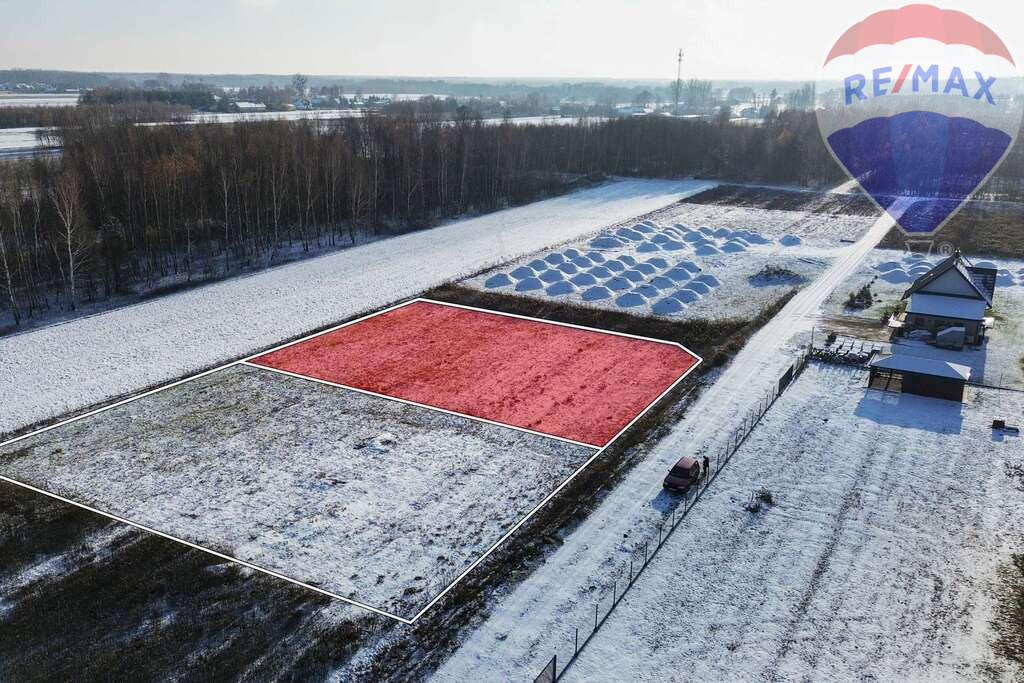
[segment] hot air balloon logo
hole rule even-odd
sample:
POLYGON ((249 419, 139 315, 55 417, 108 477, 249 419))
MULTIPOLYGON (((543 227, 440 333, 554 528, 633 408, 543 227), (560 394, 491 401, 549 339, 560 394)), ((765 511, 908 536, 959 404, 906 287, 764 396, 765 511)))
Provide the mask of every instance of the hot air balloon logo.
POLYGON ((990 176, 1008 154, 1019 131, 1024 110, 1024 82, 1007 47, 992 29, 962 12, 918 4, 872 14, 843 33, 826 56, 817 85, 816 110, 820 132, 835 158, 881 208, 889 213, 908 235, 930 235, 939 229, 990 176))

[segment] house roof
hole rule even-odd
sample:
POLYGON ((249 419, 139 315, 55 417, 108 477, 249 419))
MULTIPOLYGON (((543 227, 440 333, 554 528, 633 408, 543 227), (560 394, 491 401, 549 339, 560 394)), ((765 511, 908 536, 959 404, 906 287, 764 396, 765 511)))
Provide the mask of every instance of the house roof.
POLYGON ((969 366, 914 356, 897 354, 881 356, 870 361, 869 366, 883 369, 914 373, 966 381, 970 378, 971 370, 969 366))
POLYGON ((992 295, 977 283, 969 269, 972 265, 962 255, 959 251, 955 251, 952 255, 937 265, 931 270, 920 277, 907 289, 902 298, 906 299, 930 284, 950 270, 955 270, 989 307, 992 303, 992 295))
POLYGON ((930 294, 918 292, 912 295, 911 301, 907 308, 907 313, 944 317, 965 320, 971 320, 980 321, 984 319, 984 315, 987 304, 984 300, 930 294))

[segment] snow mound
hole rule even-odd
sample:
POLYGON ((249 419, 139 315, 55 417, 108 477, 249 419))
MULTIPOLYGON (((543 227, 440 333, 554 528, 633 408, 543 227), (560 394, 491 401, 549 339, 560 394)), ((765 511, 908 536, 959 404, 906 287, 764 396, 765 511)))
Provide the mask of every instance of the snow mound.
POLYGON ((640 263, 635 266, 634 270, 641 272, 648 275, 651 275, 655 273, 657 269, 649 262, 643 262, 645 263, 640 263))
POLYGON ((650 241, 656 244, 660 244, 670 239, 669 236, 662 233, 658 233, 651 237, 650 241))
POLYGON ((533 269, 525 266, 521 266, 511 271, 510 275, 517 280, 521 280, 535 276, 533 269))
POLYGON ((653 299, 661 296, 660 291, 655 287, 649 284, 644 284, 634 289, 634 292, 648 299, 653 299))
POLYGON ((520 281, 515 287, 516 291, 531 291, 543 288, 543 283, 538 278, 532 277, 520 281))
POLYGON ((799 245, 803 242, 798 236, 790 234, 786 234, 778 241, 784 246, 794 246, 799 245))
POLYGON ((624 255, 619 257, 620 261, 631 266, 636 265, 638 261, 633 257, 628 255, 624 255))
POLYGON ((701 226, 698 230, 706 236, 709 237, 714 237, 714 230, 708 226, 701 226))
POLYGON ((706 244, 699 247, 695 252, 698 255, 702 256, 706 256, 713 255, 721 253, 721 252, 718 248, 710 244, 706 244))
POLYGON ((659 289, 663 290, 670 289, 676 286, 676 282, 669 278, 663 275, 659 275, 649 281, 649 284, 659 289))
POLYGON ((643 233, 637 231, 629 228, 621 228, 615 232, 617 236, 631 241, 640 241, 644 239, 643 233))
POLYGON ((633 226, 633 230, 643 233, 648 234, 655 232, 656 228, 652 225, 648 223, 640 223, 633 226))
POLYGON ((593 301, 607 299, 612 296, 612 292, 606 287, 600 286, 596 286, 585 290, 582 294, 582 299, 586 301, 593 301))
POLYGON ((572 260, 579 258, 582 254, 577 249, 573 248, 569 248, 564 251, 564 255, 567 259, 572 260))
POLYGON ((612 259, 605 262, 604 267, 611 271, 617 272, 621 272, 626 269, 626 265, 622 262, 616 259, 612 259))
POLYGON ((645 262, 659 269, 663 269, 668 267, 668 262, 666 259, 659 257, 651 257, 645 262))
POLYGON ((893 284, 908 283, 914 279, 901 269, 895 269, 881 275, 880 278, 885 281, 893 284))
POLYGON ((591 259, 595 263, 604 263, 605 259, 604 255, 599 252, 595 251, 590 251, 586 256, 591 259))
POLYGON ((561 254, 557 252, 553 252, 544 258, 546 262, 552 265, 556 265, 565 261, 565 257, 561 254))
POLYGON ((677 283, 691 279, 691 273, 684 268, 677 268, 679 267, 668 270, 663 276, 677 283))
POLYGON ((683 239, 688 242, 696 242, 705 239, 703 235, 696 231, 689 231, 683 235, 683 239))
POLYGON ((611 273, 607 267, 601 266, 594 266, 589 272, 593 277, 602 279, 606 278, 611 277, 611 273))
POLYGON ((583 268, 588 268, 592 266, 593 262, 589 259, 583 256, 579 256, 572 259, 572 263, 578 267, 583 268))
POLYGON ((977 267, 981 268, 996 269, 997 265, 989 261, 980 261, 973 264, 977 267))
POLYGON ((683 303, 673 298, 665 298, 655 303, 652 307, 652 312, 659 315, 667 315, 680 312, 686 307, 683 303))
POLYGON ((692 273, 699 273, 702 269, 695 263, 691 261, 687 260, 681 260, 677 265, 678 268, 682 268, 692 273))
POLYGON ((716 279, 713 275, 709 274, 702 274, 694 279, 694 282, 701 282, 712 288, 720 286, 720 281, 716 279))
POLYGON ((556 269, 555 269, 545 271, 539 275, 539 279, 547 283, 552 283, 564 280, 564 276, 562 272, 556 269))
POLYGON ((632 283, 628 280, 622 277, 613 277, 606 282, 605 285, 608 289, 615 291, 621 291, 630 289, 632 287, 632 283))
POLYGON ((1012 274, 1008 272, 1005 273, 999 272, 996 277, 996 284, 1000 286, 1014 286, 1016 283, 1014 278, 1012 274))
POLYGON ((722 251, 726 253, 737 253, 746 251, 746 247, 735 241, 731 241, 722 246, 722 251))
POLYGON ((512 279, 507 274, 499 273, 486 280, 485 285, 486 288, 497 288, 509 286, 513 284, 512 279))
POLYGON ((595 248, 608 249, 613 249, 621 247, 623 243, 621 240, 611 236, 600 236, 591 241, 590 245, 595 248))
POLYGON ((545 291, 550 296, 558 296, 572 293, 576 291, 576 287, 571 283, 567 281, 561 281, 549 286, 545 291))
POLYGON ((530 268, 539 273, 540 272, 547 269, 548 265, 547 263, 540 259, 535 259, 526 265, 530 268))
POLYGON ((902 268, 901 263, 893 261, 888 261, 875 266, 875 270, 883 273, 902 268))
POLYGON ((707 284, 697 281, 692 281, 683 288, 688 289, 702 295, 707 294, 712 290, 707 284))
POLYGON ((617 306, 625 308, 640 306, 646 304, 646 299, 638 294, 634 293, 628 293, 619 297, 615 302, 617 306))
POLYGON ((734 234, 728 229, 723 227, 716 230, 715 229, 713 234, 717 238, 723 239, 731 237, 734 234))
POLYGON ((578 268, 571 263, 567 262, 558 265, 557 268, 564 273, 569 274, 574 274, 578 272, 578 268))
POLYGON ((659 250, 658 245, 652 242, 642 242, 637 248, 637 253, 646 253, 655 252, 659 250))
POLYGON ((569 280, 574 284, 580 286, 588 286, 598 284, 596 279, 591 273, 579 273, 569 280))
POLYGON ((639 271, 635 270, 628 270, 622 273, 622 277, 623 277, 635 283, 641 282, 645 280, 645 274, 639 271))
POLYGON ((674 240, 668 240, 661 245, 661 249, 668 251, 676 251, 681 250, 686 248, 685 243, 674 240))
POLYGON ((690 303, 698 301, 700 297, 698 293, 690 289, 680 289, 670 297, 684 303, 690 303))

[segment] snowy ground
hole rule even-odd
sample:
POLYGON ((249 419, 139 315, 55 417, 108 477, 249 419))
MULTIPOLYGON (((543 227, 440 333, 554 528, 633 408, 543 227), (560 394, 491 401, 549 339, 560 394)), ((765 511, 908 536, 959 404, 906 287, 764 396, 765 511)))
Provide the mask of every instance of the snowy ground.
POLYGON ((467 280, 465 284, 483 290, 503 292, 615 310, 625 310, 679 319, 752 317, 794 287, 801 287, 821 275, 842 247, 841 240, 857 239, 877 218, 683 203, 659 214, 656 219, 621 227, 559 248, 535 253, 467 280))
POLYGON ((649 450, 591 514, 564 539, 564 544, 508 595, 489 608, 489 618, 473 631, 437 673, 438 680, 528 679, 536 675, 557 651, 560 661, 566 661, 566 646, 571 653, 574 630, 593 622, 595 597, 619 575, 628 554, 678 502, 663 492, 662 481, 669 468, 681 455, 720 451, 741 418, 761 398, 793 360, 796 346, 807 341, 820 307, 835 287, 849 277, 894 224, 891 218, 882 215, 856 243, 839 248, 829 269, 802 290, 771 320, 753 336, 711 386, 707 387, 682 421, 649 450))
MULTIPOLYGON (((986 343, 981 347, 955 351, 938 349, 924 342, 905 339, 897 339, 897 348, 904 353, 941 359, 970 366, 972 370, 972 381, 1001 386, 1024 389, 1024 261, 1000 259, 971 258, 972 264, 998 268, 999 273, 994 299, 995 327, 989 331, 986 343)), ((861 326, 861 335, 881 339, 889 337, 880 319, 886 306, 897 303, 914 280, 942 260, 938 255, 927 258, 899 250, 878 249, 874 251, 856 272, 837 288, 824 307, 823 314, 830 318, 823 324, 855 336, 861 326), (848 294, 869 284, 876 301, 869 309, 852 310, 845 307, 848 294)))
POLYGON ((2 474, 406 618, 410 618, 594 453, 593 449, 242 365, 229 368, 0 449, 0 470, 2 474))
POLYGON ((0 433, 8 431, 196 372, 416 294, 431 287, 556 244, 589 234, 674 203, 682 197, 715 184, 703 181, 620 180, 564 196, 292 264, 89 317, 0 339, 0 395, 4 396, 4 408, 0 415, 0 433))
POLYGON ((971 388, 965 404, 867 390, 865 372, 812 363, 767 415, 697 507, 570 670, 566 680, 1010 680, 1015 673, 990 648, 996 567, 1020 547, 1024 524, 1024 494, 1007 469, 1024 463, 1024 439, 995 435, 990 427, 993 417, 1019 417, 1024 411, 1024 393, 971 388), (752 490, 762 485, 771 491, 777 503, 755 515, 742 509, 752 490))

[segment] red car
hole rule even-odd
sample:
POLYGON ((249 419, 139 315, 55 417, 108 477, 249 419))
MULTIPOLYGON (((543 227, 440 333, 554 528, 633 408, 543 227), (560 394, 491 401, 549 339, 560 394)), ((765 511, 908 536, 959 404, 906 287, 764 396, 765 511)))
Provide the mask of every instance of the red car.
POLYGON ((663 484, 664 488, 676 491, 686 491, 689 487, 697 482, 703 475, 701 464, 697 459, 688 456, 682 458, 673 466, 668 474, 665 478, 663 484))

